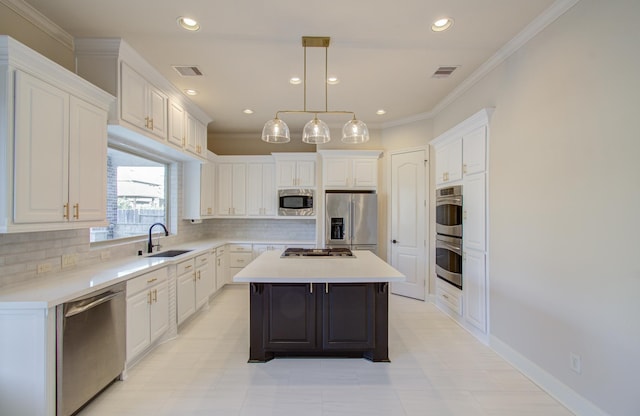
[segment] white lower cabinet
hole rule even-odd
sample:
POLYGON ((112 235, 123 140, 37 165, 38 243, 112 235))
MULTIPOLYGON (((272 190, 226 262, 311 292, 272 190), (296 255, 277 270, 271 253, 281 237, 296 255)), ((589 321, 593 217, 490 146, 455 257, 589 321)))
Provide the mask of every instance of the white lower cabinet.
POLYGON ((285 245, 279 244, 253 244, 253 252, 252 259, 256 258, 261 254, 267 251, 278 250, 283 250, 285 249, 285 245))
POLYGON ((452 311, 458 315, 462 315, 463 309, 462 298, 463 298, 461 290, 437 278, 436 283, 436 301, 439 305, 444 306, 452 311))
POLYGON ((176 297, 177 324, 179 325, 187 319, 201 307, 207 303, 212 290, 213 283, 211 271, 209 263, 209 252, 177 264, 176 297))
POLYGON ((214 285, 213 279, 215 278, 210 262, 210 252, 196 257, 195 262, 196 271, 195 290, 195 300, 196 310, 206 304, 212 291, 213 283, 214 285))
POLYGON ((228 264, 229 268, 228 279, 227 283, 232 283, 233 276, 239 272, 243 268, 253 260, 252 244, 229 244, 229 262, 228 264))
POLYGON ((227 245, 216 248, 216 262, 215 267, 216 271, 215 276, 215 291, 219 290, 226 284, 228 272, 227 260, 227 256, 228 246, 227 245))
POLYGON ((177 324, 180 324, 195 312, 195 299, 194 295, 195 289, 195 279, 194 260, 190 258, 189 260, 182 262, 177 265, 176 296, 177 324))
POLYGON ((163 268, 140 276, 127 281, 127 289, 126 338, 126 358, 128 363, 159 338, 167 331, 169 324, 169 302, 167 278, 167 269, 163 268))
POLYGON ((464 280, 463 284, 464 290, 464 316, 466 321, 483 332, 486 332, 486 312, 487 308, 486 301, 485 257, 484 252, 473 250, 467 250, 463 252, 463 272, 464 280))

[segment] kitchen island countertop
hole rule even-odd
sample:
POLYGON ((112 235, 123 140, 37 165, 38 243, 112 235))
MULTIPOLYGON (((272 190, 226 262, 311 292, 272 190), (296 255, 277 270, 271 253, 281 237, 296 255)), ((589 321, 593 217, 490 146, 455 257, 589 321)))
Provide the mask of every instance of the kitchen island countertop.
POLYGON ((274 283, 323 283, 394 282, 406 280, 404 275, 371 252, 366 250, 353 250, 354 257, 294 257, 280 258, 282 251, 274 250, 262 254, 235 275, 233 282, 274 283))

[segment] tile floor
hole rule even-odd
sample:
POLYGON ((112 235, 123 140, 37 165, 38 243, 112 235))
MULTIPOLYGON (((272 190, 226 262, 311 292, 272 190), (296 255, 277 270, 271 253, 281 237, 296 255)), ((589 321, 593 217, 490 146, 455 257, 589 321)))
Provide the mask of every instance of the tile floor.
POLYGON ((390 363, 373 363, 363 359, 279 358, 266 363, 248 364, 248 288, 243 285, 226 286, 210 303, 208 310, 203 310, 180 328, 180 336, 161 345, 130 371, 126 381, 114 383, 83 410, 80 416, 97 415, 268 415, 289 416, 341 415, 394 416, 410 415, 537 416, 567 416, 573 414, 442 313, 432 304, 392 295, 390 301, 390 363))

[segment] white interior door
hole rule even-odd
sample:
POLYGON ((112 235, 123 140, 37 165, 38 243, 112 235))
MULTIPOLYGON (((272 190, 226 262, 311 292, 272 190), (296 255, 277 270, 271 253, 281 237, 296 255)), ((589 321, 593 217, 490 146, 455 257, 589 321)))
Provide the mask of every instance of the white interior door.
POLYGON ((390 232, 391 244, 391 265, 406 276, 406 282, 393 282, 391 289, 392 293, 422 300, 425 299, 426 274, 427 254, 425 222, 427 209, 425 185, 427 181, 426 157, 425 150, 414 151, 391 154, 391 228, 390 232))

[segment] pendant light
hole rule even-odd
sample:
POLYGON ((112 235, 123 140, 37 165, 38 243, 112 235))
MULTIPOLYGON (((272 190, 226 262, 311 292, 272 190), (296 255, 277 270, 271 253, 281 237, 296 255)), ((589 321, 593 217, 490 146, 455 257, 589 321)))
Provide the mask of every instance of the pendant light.
POLYGON ((330 142, 330 130, 327 124, 318 118, 318 114, 351 114, 353 118, 345 124, 342 130, 342 142, 353 144, 368 142, 369 138, 369 134, 368 129, 365 123, 356 119, 354 112, 348 111, 328 111, 327 71, 328 49, 330 42, 330 37, 314 37, 304 36, 302 39, 302 45, 304 49, 304 105, 302 110, 281 110, 276 112, 275 118, 266 122, 263 129, 261 137, 263 141, 270 143, 285 143, 290 141, 290 135, 288 125, 278 117, 282 113, 305 113, 314 114, 314 118, 304 126, 302 137, 302 141, 309 144, 320 144, 330 142), (306 67, 307 63, 306 50, 307 47, 325 47, 325 110, 307 110, 306 103, 306 67))

